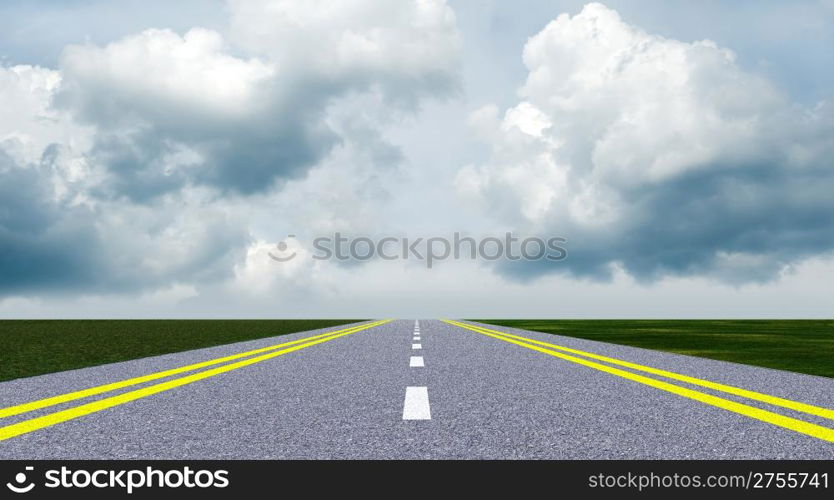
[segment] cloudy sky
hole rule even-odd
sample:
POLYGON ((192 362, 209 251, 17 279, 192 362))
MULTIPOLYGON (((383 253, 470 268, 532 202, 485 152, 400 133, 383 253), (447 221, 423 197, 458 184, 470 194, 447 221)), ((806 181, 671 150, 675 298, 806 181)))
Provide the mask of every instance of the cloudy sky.
POLYGON ((0 4, 0 317, 832 317, 834 311, 834 4, 831 0, 706 2, 626 1, 587 4, 573 1, 392 0, 315 1, 7 0, 0 4), (429 268, 418 259, 314 260, 312 239, 337 232, 356 237, 449 237, 456 232, 476 238, 514 236, 566 237, 567 260, 448 259, 429 268), (296 257, 283 264, 269 257, 282 241, 296 257))

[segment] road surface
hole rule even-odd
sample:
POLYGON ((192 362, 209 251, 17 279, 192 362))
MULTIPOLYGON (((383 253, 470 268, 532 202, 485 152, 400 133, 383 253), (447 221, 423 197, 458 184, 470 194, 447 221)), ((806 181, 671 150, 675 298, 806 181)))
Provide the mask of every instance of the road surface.
POLYGON ((469 322, 399 320, 349 325, 28 378, 0 383, 0 459, 189 459, 364 458, 741 459, 834 459, 834 381, 824 378, 469 322))

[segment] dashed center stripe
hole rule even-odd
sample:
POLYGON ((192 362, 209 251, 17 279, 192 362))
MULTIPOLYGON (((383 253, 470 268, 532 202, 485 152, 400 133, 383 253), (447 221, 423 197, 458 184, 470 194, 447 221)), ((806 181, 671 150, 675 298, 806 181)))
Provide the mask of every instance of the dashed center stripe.
POLYGON ((406 388, 402 420, 431 420, 431 415, 430 406, 427 387, 423 386, 410 386, 406 388))

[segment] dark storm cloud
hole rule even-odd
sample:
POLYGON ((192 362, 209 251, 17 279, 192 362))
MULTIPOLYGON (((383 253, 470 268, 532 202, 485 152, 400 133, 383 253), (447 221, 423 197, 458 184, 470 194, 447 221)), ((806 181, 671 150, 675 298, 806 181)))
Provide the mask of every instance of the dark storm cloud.
POLYGON ((89 222, 91 214, 82 209, 69 209, 54 203, 51 186, 43 180, 48 177, 45 167, 20 167, 0 148, 0 294, 55 288, 86 286, 99 280, 97 267, 100 245, 97 234, 89 222))
POLYGON ((325 95, 311 91, 292 96, 294 102, 284 103, 264 100, 257 103, 258 110, 244 116, 229 116, 213 113, 161 98, 122 95, 119 88, 98 88, 92 91, 84 84, 75 84, 70 79, 56 99, 58 105, 74 113, 79 121, 98 127, 94 146, 88 155, 92 163, 106 167, 111 175, 102 186, 104 192, 111 197, 125 196, 135 202, 144 202, 163 194, 177 190, 189 183, 211 186, 224 193, 248 195, 270 191, 278 181, 299 177, 324 157, 339 140, 338 136, 321 122, 322 108, 327 100, 325 95), (193 160, 178 164, 171 156, 183 151, 196 155, 193 160))
POLYGON ((710 276, 729 283, 764 282, 776 278, 785 266, 803 259, 834 252, 834 161, 823 161, 810 168, 794 168, 781 164, 749 165, 741 169, 738 165, 719 165, 683 176, 672 181, 621 193, 628 201, 628 216, 617 227, 605 232, 590 231, 580 226, 552 224, 553 231, 568 238, 569 258, 563 262, 506 262, 498 268, 509 277, 525 280, 550 272, 561 272, 580 277, 606 279, 611 276, 611 263, 617 263, 638 280, 651 281, 667 276, 710 276))
MULTIPOLYGON (((166 240, 165 230, 182 230, 173 222, 132 213, 124 204, 101 203, 94 208, 57 198, 55 193, 53 168, 57 146, 48 147, 39 165, 19 165, 0 148, 0 295, 36 293, 87 292, 105 293, 141 290, 150 287, 168 286, 181 281, 210 282, 226 279, 232 275, 233 263, 240 258, 248 242, 248 232, 233 221, 220 218, 205 221, 199 233, 178 248, 166 240), (187 251, 187 258, 166 266, 148 265, 148 260, 164 262, 172 251, 187 251), (117 214, 115 220, 108 217, 117 214)), ((166 211, 165 206, 159 205, 157 210, 166 211)))

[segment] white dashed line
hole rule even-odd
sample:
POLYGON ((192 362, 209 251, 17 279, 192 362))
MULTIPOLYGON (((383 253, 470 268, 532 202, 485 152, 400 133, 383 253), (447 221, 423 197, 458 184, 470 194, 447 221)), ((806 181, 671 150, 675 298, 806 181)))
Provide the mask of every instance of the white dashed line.
POLYGON ((427 387, 423 386, 422 387, 410 386, 406 388, 402 420, 431 420, 431 415, 427 387))
MULTIPOLYGON (((407 386, 406 391, 403 409, 402 420, 431 420, 430 406, 428 396, 428 388, 424 386, 407 386)), ((425 367, 424 357, 420 356, 410 356, 409 367, 425 367)), ((413 335, 413 341, 420 341, 420 331, 419 322, 415 320, 413 335)), ((423 346, 419 343, 412 343, 412 350, 421 350, 423 346)))

